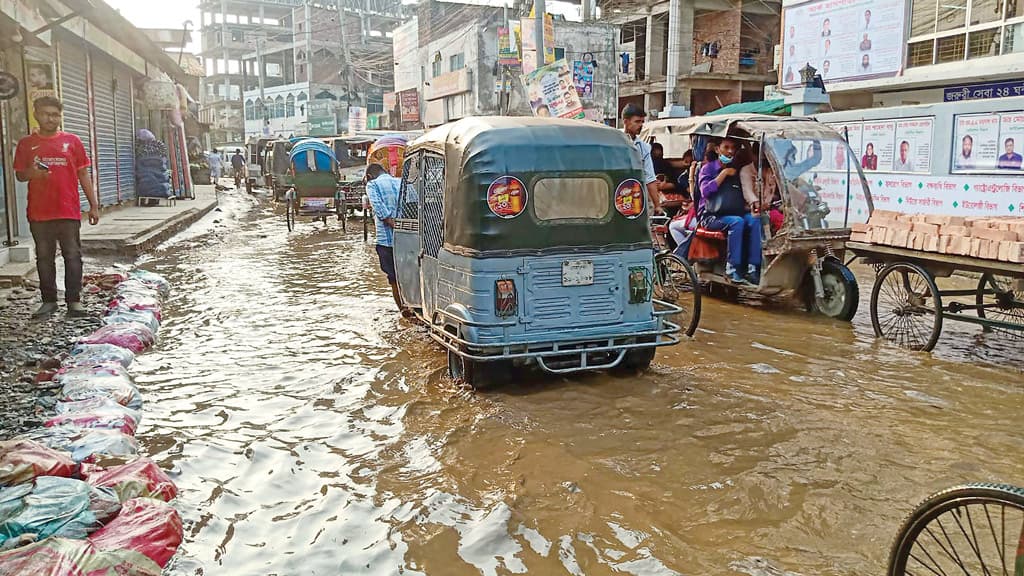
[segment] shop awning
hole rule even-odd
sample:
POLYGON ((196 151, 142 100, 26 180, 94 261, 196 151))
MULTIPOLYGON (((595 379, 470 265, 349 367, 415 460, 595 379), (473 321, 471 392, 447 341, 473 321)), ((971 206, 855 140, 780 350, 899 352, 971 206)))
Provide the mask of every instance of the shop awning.
POLYGON ((707 115, 742 114, 790 115, 791 111, 791 107, 785 103, 783 99, 775 99, 771 100, 744 102, 731 104, 714 111, 708 112, 707 115))

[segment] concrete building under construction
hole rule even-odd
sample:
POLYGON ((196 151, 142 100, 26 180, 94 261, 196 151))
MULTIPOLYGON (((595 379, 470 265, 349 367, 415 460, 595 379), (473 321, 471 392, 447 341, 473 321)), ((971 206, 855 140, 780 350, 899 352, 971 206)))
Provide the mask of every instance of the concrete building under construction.
POLYGON ((210 145, 238 144, 256 135, 274 133, 284 135, 309 133, 310 110, 329 110, 341 117, 348 106, 363 106, 372 111, 382 109, 383 93, 391 90, 393 83, 391 32, 403 20, 402 0, 204 0, 200 3, 202 52, 207 74, 200 96, 203 109, 202 120, 210 124, 210 145), (321 106, 310 106, 302 100, 319 98, 321 106))

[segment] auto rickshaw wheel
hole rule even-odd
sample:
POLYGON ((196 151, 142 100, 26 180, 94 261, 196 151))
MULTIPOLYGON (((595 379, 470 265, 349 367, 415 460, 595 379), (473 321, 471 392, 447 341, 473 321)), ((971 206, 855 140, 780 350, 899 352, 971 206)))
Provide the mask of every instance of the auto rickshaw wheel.
POLYGON ((813 280, 808 277, 810 290, 809 299, 812 311, 819 313, 828 317, 844 321, 851 321, 855 315, 859 304, 859 289, 856 278, 850 270, 838 260, 831 258, 827 258, 822 261, 821 278, 824 294, 820 299, 814 295, 813 280))
POLYGON ((476 390, 485 390, 496 386, 508 380, 511 375, 512 366, 510 362, 504 361, 482 362, 469 359, 449 349, 447 355, 449 376, 454 381, 463 383, 476 390))
MULTIPOLYGON (((626 352, 620 364, 616 367, 618 372, 633 372, 638 371, 642 372, 648 370, 656 354, 656 347, 650 347, 633 349, 626 352)), ((653 338, 644 338, 642 342, 653 342, 653 338)))

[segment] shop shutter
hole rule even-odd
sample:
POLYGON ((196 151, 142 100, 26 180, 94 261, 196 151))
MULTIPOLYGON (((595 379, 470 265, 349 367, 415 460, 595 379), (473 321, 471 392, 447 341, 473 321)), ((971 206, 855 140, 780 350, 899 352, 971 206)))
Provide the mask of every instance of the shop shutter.
POLYGON ((134 126, 131 72, 124 68, 120 67, 115 69, 116 88, 114 92, 115 116, 115 130, 116 134, 119 182, 119 197, 122 202, 136 198, 134 173, 135 169, 134 140, 134 126))
MULTIPOLYGON (((79 136, 85 148, 88 158, 93 159, 89 125, 89 113, 86 52, 83 44, 73 42, 69 43, 61 42, 60 47, 60 95, 64 106, 63 121, 63 131, 79 136)), ((88 204, 84 194, 80 190, 80 199, 83 209, 87 208, 88 204)))
POLYGON ((98 194, 101 206, 110 206, 118 203, 118 150, 115 126, 114 81, 113 65, 110 59, 104 55, 94 52, 91 54, 92 81, 95 117, 95 127, 97 150, 95 155, 99 180, 98 194))

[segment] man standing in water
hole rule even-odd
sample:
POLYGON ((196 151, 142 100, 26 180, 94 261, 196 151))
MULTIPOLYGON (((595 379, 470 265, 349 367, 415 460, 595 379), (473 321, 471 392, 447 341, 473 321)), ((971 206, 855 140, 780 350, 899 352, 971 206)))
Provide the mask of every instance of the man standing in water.
POLYGON ((641 157, 643 176, 643 183, 647 190, 652 214, 660 211, 660 192, 656 175, 654 170, 651 144, 642 141, 639 137, 647 115, 642 108, 633 104, 627 104, 622 111, 622 119, 625 132, 639 152, 641 157))
POLYGON ((91 226, 99 223, 99 204, 89 170, 90 162, 79 137, 59 130, 61 124, 63 107, 61 101, 49 96, 36 99, 33 105, 35 117, 39 125, 38 132, 22 138, 17 145, 14 162, 17 181, 28 182, 28 198, 27 215, 35 245, 42 304, 33 316, 39 318, 48 317, 57 311, 56 250, 59 244, 65 265, 65 297, 69 316, 76 317, 88 316, 80 300, 83 268, 80 236, 81 216, 79 184, 84 192, 90 207, 88 216, 91 226))
POLYGON ((381 269, 387 277, 395 302, 404 317, 408 317, 411 312, 403 306, 397 282, 393 248, 395 219, 398 215, 398 205, 401 180, 388 174, 384 167, 378 164, 371 164, 366 170, 366 193, 374 214, 376 239, 376 249, 381 269))

